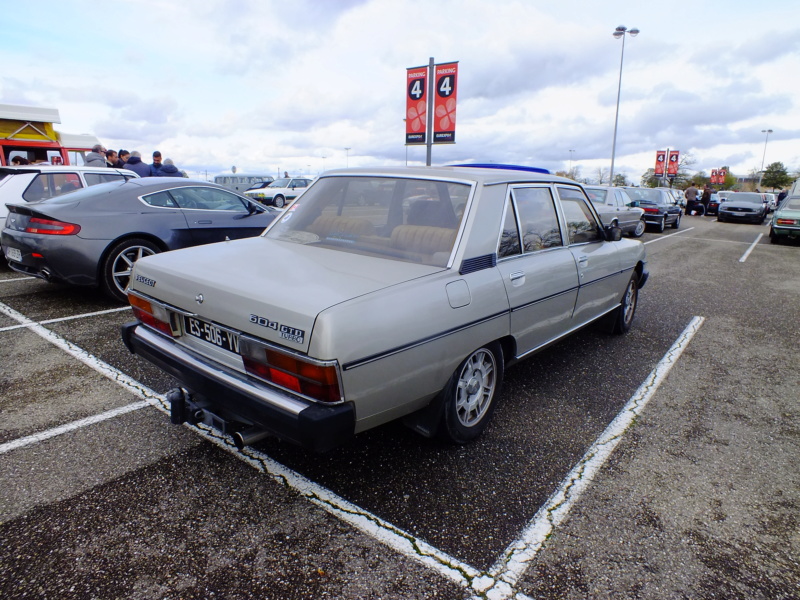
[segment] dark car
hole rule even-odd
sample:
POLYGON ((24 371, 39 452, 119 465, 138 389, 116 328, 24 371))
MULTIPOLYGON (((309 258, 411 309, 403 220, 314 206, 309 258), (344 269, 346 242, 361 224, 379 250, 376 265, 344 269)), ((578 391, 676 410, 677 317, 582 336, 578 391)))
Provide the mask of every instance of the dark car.
POLYGON ((124 301, 133 263, 141 257, 175 249, 259 235, 280 211, 266 207, 212 183, 182 179, 153 177, 101 184, 62 196, 23 205, 8 204, 9 214, 0 238, 6 259, 13 270, 53 282, 87 286, 99 286, 111 297, 124 301))
POLYGON ((655 226, 657 231, 663 232, 668 224, 675 229, 679 228, 682 214, 682 210, 675 196, 665 189, 658 188, 624 187, 631 199, 638 201, 640 206, 644 211, 644 217, 647 224, 655 226))
POLYGON ((768 202, 762 193, 742 192, 738 192, 729 195, 719 207, 718 212, 718 221, 730 221, 747 222, 761 224, 767 216, 769 211, 768 202))
POLYGON ((706 211, 706 215, 717 215, 719 207, 723 199, 716 193, 712 193, 710 197, 706 211))

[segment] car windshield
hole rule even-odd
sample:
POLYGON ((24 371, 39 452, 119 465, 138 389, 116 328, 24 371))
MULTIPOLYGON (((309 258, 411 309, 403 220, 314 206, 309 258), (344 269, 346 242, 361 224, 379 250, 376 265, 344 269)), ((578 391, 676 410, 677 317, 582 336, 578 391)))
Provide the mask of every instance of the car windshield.
POLYGON ((764 200, 761 194, 755 193, 750 193, 740 192, 728 197, 727 200, 732 201, 739 202, 743 202, 753 204, 762 204, 764 200))
POLYGON ((661 191, 653 188, 625 188, 629 196, 643 204, 665 204, 661 191))
POLYGON ((283 188, 287 187, 289 185, 290 179, 283 178, 275 180, 271 183, 270 183, 268 187, 283 188))
POLYGON ((472 188, 467 184, 434 180, 403 178, 359 176, 329 176, 321 179, 312 185, 280 220, 263 235, 272 239, 346 252, 443 267, 448 263, 472 188))

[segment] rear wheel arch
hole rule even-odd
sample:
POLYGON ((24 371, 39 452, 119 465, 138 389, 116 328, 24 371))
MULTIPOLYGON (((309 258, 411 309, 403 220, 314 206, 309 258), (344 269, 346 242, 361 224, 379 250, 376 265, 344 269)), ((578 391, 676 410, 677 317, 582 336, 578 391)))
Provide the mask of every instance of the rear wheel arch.
POLYGON ((119 300, 119 296, 115 294, 113 289, 107 280, 106 274, 107 264, 112 253, 122 243, 135 241, 146 242, 153 245, 160 252, 164 252, 170 249, 161 239, 151 234, 143 233, 131 233, 120 237, 108 243, 101 256, 97 266, 97 282, 100 288, 109 295, 119 300))

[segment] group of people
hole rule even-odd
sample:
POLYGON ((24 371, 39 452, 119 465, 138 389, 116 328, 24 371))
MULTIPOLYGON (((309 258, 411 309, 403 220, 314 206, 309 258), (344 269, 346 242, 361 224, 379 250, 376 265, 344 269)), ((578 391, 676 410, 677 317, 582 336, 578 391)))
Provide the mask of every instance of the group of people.
POLYGON ((689 187, 684 190, 684 195, 686 202, 686 210, 688 214, 695 209, 698 202, 703 205, 703 215, 706 212, 711 198, 711 194, 715 191, 707 184, 705 184, 702 192, 692 183, 690 183, 689 187))
POLYGON ((129 151, 122 149, 118 151, 105 149, 101 144, 96 144, 85 157, 85 166, 103 166, 113 168, 122 168, 136 172, 141 177, 186 177, 185 173, 178 169, 170 158, 162 159, 161 151, 155 150, 152 156, 153 164, 148 164, 143 161, 139 151, 129 151))

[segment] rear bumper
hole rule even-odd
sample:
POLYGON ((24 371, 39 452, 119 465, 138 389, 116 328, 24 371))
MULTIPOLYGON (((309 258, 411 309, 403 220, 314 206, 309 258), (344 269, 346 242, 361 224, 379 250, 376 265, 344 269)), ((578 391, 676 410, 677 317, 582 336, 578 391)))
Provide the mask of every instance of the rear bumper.
POLYGON ((273 435, 311 450, 323 452, 343 443, 354 436, 355 418, 353 406, 349 403, 328 406, 293 396, 259 382, 253 378, 218 364, 212 364, 198 354, 179 345, 173 341, 144 327, 138 321, 122 325, 121 332, 123 341, 130 351, 144 358, 175 378, 185 387, 201 406, 226 419, 263 430, 273 435))

